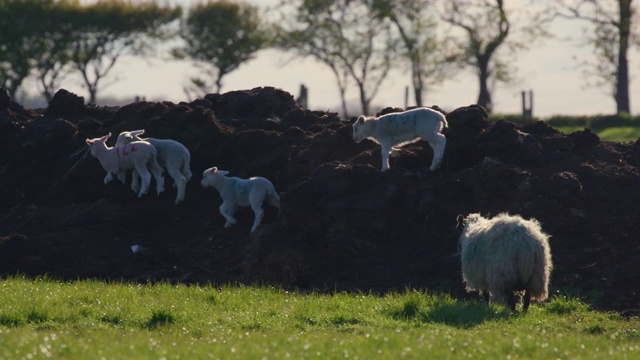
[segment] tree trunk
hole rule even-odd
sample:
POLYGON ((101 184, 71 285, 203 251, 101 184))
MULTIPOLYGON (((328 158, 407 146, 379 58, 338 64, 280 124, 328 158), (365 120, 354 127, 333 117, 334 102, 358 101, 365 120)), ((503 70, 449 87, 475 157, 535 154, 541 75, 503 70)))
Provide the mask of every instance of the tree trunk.
POLYGON ((369 112, 370 99, 367 99, 366 92, 364 88, 364 84, 362 83, 358 83, 358 87, 360 96, 360 100, 362 108, 362 114, 366 115, 370 115, 369 112))
POLYGON ((629 45, 631 18, 632 17, 631 4, 632 0, 619 0, 619 12, 620 16, 619 21, 619 28, 620 34, 619 38, 617 68, 616 85, 614 97, 616 102, 617 109, 617 113, 630 113, 629 82, 628 57, 627 56, 629 45))
POLYGON ((488 82, 490 74, 489 67, 489 62, 490 56, 479 56, 477 60, 478 62, 479 95, 478 96, 477 104, 483 107, 489 114, 492 113, 492 108, 493 106, 491 97, 491 93, 489 89, 488 82))
POLYGON ((89 94, 89 104, 96 104, 97 92, 97 87, 93 86, 89 86, 88 88, 89 94))
POLYGON ((422 69, 420 61, 421 61, 419 54, 415 54, 412 60, 413 64, 412 65, 413 80, 414 90, 414 95, 416 106, 421 107, 423 106, 423 98, 424 80, 422 74, 422 69))

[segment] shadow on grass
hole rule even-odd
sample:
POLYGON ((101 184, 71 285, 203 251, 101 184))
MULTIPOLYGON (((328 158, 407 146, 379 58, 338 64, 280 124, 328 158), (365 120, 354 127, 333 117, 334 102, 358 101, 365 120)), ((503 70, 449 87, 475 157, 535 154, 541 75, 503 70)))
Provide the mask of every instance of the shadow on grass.
POLYGON ((443 324, 463 328, 470 328, 491 320, 508 318, 510 314, 506 311, 500 311, 493 307, 487 306, 484 302, 472 301, 454 301, 450 299, 447 301, 436 301, 430 304, 428 302, 417 297, 413 297, 406 300, 401 308, 390 313, 394 319, 412 321, 416 321, 420 323, 428 323, 443 324))
POLYGON ((171 312, 166 310, 157 310, 152 313, 150 319, 143 326, 148 329, 153 329, 157 328, 161 326, 172 324, 175 322, 175 319, 171 312))

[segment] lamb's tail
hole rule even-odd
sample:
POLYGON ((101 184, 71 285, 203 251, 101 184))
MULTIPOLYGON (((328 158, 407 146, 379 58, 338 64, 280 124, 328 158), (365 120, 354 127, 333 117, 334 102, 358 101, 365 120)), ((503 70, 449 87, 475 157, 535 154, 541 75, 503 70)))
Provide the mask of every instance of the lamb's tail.
POLYGON ((267 191, 267 200, 269 204, 275 207, 280 211, 281 210, 280 205, 280 198, 277 192, 273 186, 270 186, 267 191))
POLYGON ((190 169, 190 154, 187 150, 183 156, 182 173, 185 177, 187 182, 192 178, 192 173, 190 169))
POLYGON ((443 127, 444 128, 448 128, 448 123, 446 117, 443 113, 439 113, 438 117, 440 122, 442 123, 443 127))

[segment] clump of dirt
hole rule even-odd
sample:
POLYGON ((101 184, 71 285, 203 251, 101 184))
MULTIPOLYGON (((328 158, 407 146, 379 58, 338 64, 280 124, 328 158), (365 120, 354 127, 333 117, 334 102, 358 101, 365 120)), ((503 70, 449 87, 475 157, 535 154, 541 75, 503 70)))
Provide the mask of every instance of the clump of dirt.
POLYGON ((640 143, 605 143, 587 129, 567 135, 540 121, 521 126, 488 116, 480 106, 465 106, 448 113, 447 146, 441 170, 428 172, 433 150, 422 141, 403 148, 399 156, 391 159, 391 170, 380 174, 380 148, 368 140, 356 145, 351 138, 351 120, 341 120, 336 113, 299 109, 290 93, 267 87, 209 95, 190 103, 139 102, 120 107, 85 106, 83 98, 61 89, 46 109, 25 109, 0 90, 0 274, 47 275, 63 279, 94 278, 115 281, 162 281, 176 283, 271 283, 297 289, 386 291, 414 287, 465 296, 457 250, 456 215, 474 212, 485 214, 510 213, 539 219, 550 238, 553 257, 552 292, 582 296, 595 307, 623 311, 640 307, 636 286, 640 281, 639 205, 640 171, 640 143), (188 183, 185 202, 176 206, 170 177, 165 194, 138 199, 129 188, 116 181, 103 185, 104 172, 97 160, 88 155, 85 139, 114 133, 108 144, 112 146, 119 131, 145 129, 148 136, 178 140, 191 150, 193 179, 188 183), (282 197, 281 212, 267 206, 265 219, 255 234, 248 235, 254 214, 248 209, 238 211, 238 225, 223 230, 224 219, 217 213, 221 201, 215 189, 200 187, 200 173, 212 165, 231 172, 234 177, 264 176, 272 180, 282 197), (133 244, 144 250, 132 252, 133 244))

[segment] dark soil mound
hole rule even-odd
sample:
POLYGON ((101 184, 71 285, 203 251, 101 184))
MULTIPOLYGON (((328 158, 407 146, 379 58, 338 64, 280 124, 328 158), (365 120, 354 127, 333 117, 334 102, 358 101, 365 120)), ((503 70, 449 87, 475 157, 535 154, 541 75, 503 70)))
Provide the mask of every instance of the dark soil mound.
POLYGON ((26 110, 0 91, 0 274, 46 275, 64 279, 91 278, 128 281, 272 283, 299 289, 383 291, 408 287, 423 288, 465 296, 457 251, 456 215, 476 212, 496 214, 502 212, 537 218, 550 235, 555 268, 552 275, 552 291, 584 296, 594 307, 619 310, 639 308, 637 286, 640 282, 638 227, 640 220, 640 143, 626 144, 603 142, 588 130, 565 135, 541 121, 522 126, 507 122, 489 120, 485 111, 477 106, 462 107, 448 114, 447 146, 441 170, 428 172, 433 150, 423 141, 404 148, 386 173, 380 173, 380 149, 372 142, 353 143, 350 123, 331 113, 299 109, 290 94, 270 87, 251 90, 209 95, 192 103, 140 102, 121 107, 86 106, 82 98, 61 89, 46 109, 26 110), (167 175, 167 191, 159 197, 152 193, 142 200, 118 181, 103 185, 104 172, 97 160, 88 155, 85 140, 111 133, 110 146, 119 132, 144 128, 147 136, 176 139, 191 150, 193 178, 188 184, 185 203, 174 205, 175 192, 167 175), (217 212, 221 201, 216 190, 199 186, 202 171, 212 165, 231 172, 234 177, 264 176, 272 180, 282 197, 281 213, 267 206, 262 226, 249 237, 253 214, 247 207, 237 212, 238 225, 223 230, 224 218, 217 212), (133 252, 132 245, 142 246, 143 251, 133 252))

